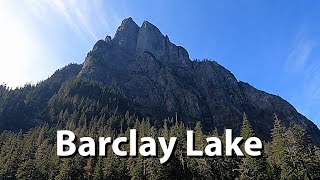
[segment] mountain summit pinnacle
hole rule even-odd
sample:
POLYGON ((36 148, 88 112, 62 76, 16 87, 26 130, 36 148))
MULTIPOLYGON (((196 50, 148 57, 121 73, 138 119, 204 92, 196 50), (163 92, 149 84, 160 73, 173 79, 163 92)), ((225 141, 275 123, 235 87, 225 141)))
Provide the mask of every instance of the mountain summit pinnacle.
POLYGON ((139 30, 139 26, 133 21, 131 17, 128 18, 123 20, 121 24, 118 28, 114 37, 113 42, 121 47, 130 51, 130 52, 134 52, 136 48, 136 44, 139 30))
POLYGON ((121 24, 118 28, 114 37, 112 40, 114 44, 122 48, 135 55, 141 55, 146 51, 152 54, 157 60, 165 62, 181 62, 186 64, 189 60, 189 56, 187 51, 182 47, 174 45, 176 44, 171 43, 168 37, 163 35, 158 28, 149 22, 145 20, 140 27, 135 23, 131 17, 130 17, 123 20, 121 24))

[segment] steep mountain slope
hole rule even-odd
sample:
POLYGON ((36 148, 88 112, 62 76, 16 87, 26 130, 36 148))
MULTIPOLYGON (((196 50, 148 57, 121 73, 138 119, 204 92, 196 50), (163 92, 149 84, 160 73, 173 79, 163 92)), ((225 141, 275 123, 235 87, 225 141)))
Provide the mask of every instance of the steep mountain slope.
POLYGON ((88 55, 78 76, 81 77, 91 78, 103 82, 116 89, 130 99, 134 104, 137 111, 143 115, 159 119, 177 114, 185 121, 192 124, 198 119, 204 124, 205 130, 211 131, 213 127, 217 127, 221 131, 225 128, 232 128, 239 133, 243 113, 246 112, 253 126, 256 130, 258 135, 266 139, 270 139, 270 131, 273 125, 273 113, 277 113, 286 126, 290 123, 297 123, 303 126, 316 144, 320 145, 320 130, 312 122, 296 111, 296 109, 286 101, 279 97, 260 91, 245 83, 239 82, 232 73, 214 61, 191 61, 187 52, 184 48, 171 43, 168 37, 163 35, 158 28, 145 20, 140 28, 131 18, 123 20, 113 39, 108 35, 105 40, 100 40, 94 45, 93 49, 88 55))
POLYGON ((35 86, 29 85, 13 90, 9 90, 4 86, 0 86, 0 131, 5 130, 18 130, 23 129, 25 130, 35 126, 48 120, 46 117, 47 106, 48 102, 54 94, 58 92, 62 85, 64 83, 70 79, 77 76, 82 67, 81 65, 75 64, 70 64, 63 68, 58 70, 49 78, 39 83, 35 86))

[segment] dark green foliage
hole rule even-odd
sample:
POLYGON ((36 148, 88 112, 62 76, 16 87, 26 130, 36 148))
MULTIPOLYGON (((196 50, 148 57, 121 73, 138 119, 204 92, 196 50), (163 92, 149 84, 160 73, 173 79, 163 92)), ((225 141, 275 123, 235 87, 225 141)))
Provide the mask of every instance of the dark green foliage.
POLYGON ((0 85, 0 131, 7 130, 21 130, 19 129, 27 130, 30 128, 48 121, 50 118, 47 116, 48 108, 47 109, 48 102, 52 96, 58 92, 64 82, 68 81, 71 78, 75 78, 81 69, 81 65, 74 64, 70 64, 62 69, 56 71, 51 77, 44 81, 40 82, 36 85, 32 85, 28 84, 23 87, 13 90, 8 88, 4 85, 0 85))
MULTIPOLYGON (((250 155, 245 154, 245 156, 241 158, 239 165, 239 167, 240 179, 244 180, 255 179, 267 179, 268 177, 266 173, 265 172, 266 166, 266 162, 264 157, 262 156, 257 158, 249 156, 250 155)), ((243 116, 243 124, 241 130, 241 138, 242 136, 244 141, 251 137, 255 137, 255 134, 245 113, 243 116)), ((244 153, 244 145, 242 144, 241 148, 242 148, 244 153)))
MULTIPOLYGON (((23 88, 12 90, 1 84, 0 88, 0 179, 135 179, 320 179, 320 150, 311 144, 310 138, 300 126, 292 125, 285 129, 280 120, 275 116, 274 128, 272 132, 272 142, 264 144, 264 152, 261 157, 255 158, 246 155, 242 158, 236 157, 186 157, 186 132, 189 128, 195 131, 195 149, 204 150, 207 136, 215 136, 220 138, 224 144, 225 134, 219 135, 217 129, 212 129, 210 133, 204 131, 201 122, 196 123, 194 127, 186 127, 186 120, 175 118, 168 118, 163 121, 146 118, 133 114, 135 110, 129 101, 121 94, 113 89, 95 81, 76 77, 77 72, 81 69, 79 65, 69 65, 72 71, 59 70, 49 79, 35 86, 27 85, 23 88), (156 138, 162 135, 167 141, 171 137, 177 137, 178 139, 175 151, 169 162, 160 165, 159 158, 164 154, 158 147, 158 157, 144 157, 140 156, 124 158, 116 156, 108 145, 107 157, 98 157, 86 158, 79 155, 69 158, 59 158, 56 154, 56 131, 62 129, 68 129, 74 132, 78 137, 89 136, 97 140, 98 136, 111 137, 124 136, 129 137, 129 128, 137 128, 139 138, 146 136, 156 138), (17 129, 24 130, 17 133, 17 129)), ((246 115, 244 115, 241 136, 245 139, 256 135, 246 115)), ((128 150, 130 145, 124 144, 121 148, 128 150)))
MULTIPOLYGON (((267 144, 263 157, 256 158, 246 156, 242 158, 234 157, 186 157, 186 133, 187 129, 181 121, 176 120, 176 123, 169 123, 166 119, 162 128, 158 129, 153 127, 149 119, 136 120, 134 124, 132 119, 138 119, 134 116, 126 112, 125 115, 114 116, 108 119, 98 118, 94 118, 86 125, 82 123, 76 123, 77 119, 68 118, 64 125, 60 124, 54 126, 50 126, 46 124, 31 130, 24 134, 5 131, 0 134, 0 175, 1 179, 237 179, 319 179, 319 150, 310 144, 304 133, 303 129, 298 126, 294 125, 287 130, 280 131, 286 139, 286 144, 283 148, 285 156, 282 163, 278 166, 273 156, 277 151, 275 142, 272 142, 272 148, 267 144), (60 158, 56 156, 55 138, 57 129, 68 129, 74 132, 78 137, 91 136, 97 140, 98 136, 112 137, 123 136, 129 137, 129 128, 137 128, 139 138, 144 136, 155 137, 162 136, 168 139, 173 136, 178 138, 177 146, 172 157, 168 163, 160 165, 159 158, 162 154, 161 149, 158 148, 159 157, 143 157, 139 155, 135 157, 124 158, 114 155, 109 145, 107 148, 107 157, 95 157, 87 158, 76 155, 71 158, 60 158), (128 122, 122 130, 118 130, 111 126, 111 121, 122 122, 128 122), (272 153, 268 150, 273 148, 272 153), (270 167, 280 167, 278 169, 270 167)), ((194 129, 196 139, 195 142, 196 149, 203 150, 206 144, 205 138, 209 136, 204 133, 199 122, 194 129)), ((248 120, 245 115, 242 130, 242 135, 245 139, 255 135, 248 120)), ((224 140, 224 134, 220 137, 215 129, 210 136, 217 136, 224 140)), ((129 144, 124 144, 122 148, 128 150, 129 144)), ((275 128, 281 128, 280 122, 275 128)), ((284 139, 280 139, 275 141, 279 143, 284 139)))
POLYGON ((71 64, 57 71, 48 79, 35 85, 25 85, 24 87, 13 90, 8 89, 5 85, 0 85, 0 131, 7 130, 19 130, 21 129, 25 131, 31 128, 45 123, 54 124, 67 121, 70 118, 83 125, 95 118, 112 118, 114 127, 119 125, 115 118, 119 114, 125 114, 126 111, 135 111, 129 104, 130 104, 123 96, 116 91, 102 84, 90 79, 78 78, 76 76, 80 70, 81 65, 71 64))
POLYGON ((272 131, 272 140, 271 144, 265 145, 265 155, 267 156, 268 168, 267 166, 269 177, 272 179, 319 179, 320 177, 319 173, 320 167, 319 154, 317 154, 317 148, 312 144, 310 140, 307 136, 303 128, 297 125, 293 124, 287 129, 282 126, 281 122, 275 114, 274 117, 275 121, 274 125, 274 129, 272 131))

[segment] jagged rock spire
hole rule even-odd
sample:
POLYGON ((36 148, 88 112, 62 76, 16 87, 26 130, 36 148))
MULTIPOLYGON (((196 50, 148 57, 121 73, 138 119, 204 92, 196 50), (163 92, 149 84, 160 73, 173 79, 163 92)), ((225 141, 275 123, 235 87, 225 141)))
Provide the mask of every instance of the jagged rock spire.
POLYGON ((169 41, 168 36, 164 36, 156 26, 145 20, 140 27, 135 23, 131 17, 130 17, 123 20, 121 24, 118 28, 114 38, 112 39, 113 43, 128 51, 137 55, 142 55, 145 51, 149 52, 155 56, 159 60, 165 62, 179 62, 186 63, 190 62, 188 53, 183 47, 177 46, 169 41))
POLYGON ((114 37, 113 42, 121 47, 130 51, 130 52, 134 52, 136 48, 137 39, 139 30, 139 26, 133 21, 131 17, 124 19, 121 24, 118 28, 114 37))

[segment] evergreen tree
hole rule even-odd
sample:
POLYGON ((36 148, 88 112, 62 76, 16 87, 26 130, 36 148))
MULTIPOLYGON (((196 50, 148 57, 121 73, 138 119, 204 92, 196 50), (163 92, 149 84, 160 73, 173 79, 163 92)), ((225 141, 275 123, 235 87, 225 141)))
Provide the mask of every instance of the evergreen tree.
POLYGON ((104 179, 103 168, 103 162, 102 157, 98 157, 97 161, 94 168, 93 180, 99 180, 104 179))
POLYGON ((284 135, 285 129, 281 124, 281 122, 276 114, 274 114, 274 129, 273 127, 272 131, 271 154, 273 155, 268 157, 270 158, 269 160, 274 176, 275 179, 280 179, 281 175, 281 167, 283 166, 285 154, 284 143, 285 145, 284 135))
POLYGON ((285 151, 284 162, 281 167, 282 168, 281 179, 315 179, 319 178, 319 172, 320 166, 316 159, 316 154, 314 153, 313 146, 310 146, 310 143, 308 143, 308 138, 307 138, 303 128, 300 125, 292 124, 289 129, 285 133, 285 137, 286 141, 285 146, 285 151))
MULTIPOLYGON (((265 160, 263 156, 262 156, 258 158, 254 158, 249 155, 245 153, 243 158, 242 156, 239 166, 240 175, 240 179, 244 180, 255 179, 265 179, 267 178, 265 174, 266 174, 265 170, 266 166, 265 160)), ((255 137, 255 135, 254 131, 251 126, 246 114, 244 112, 243 118, 243 122, 241 130, 241 137, 243 137, 243 142, 247 140, 247 139, 251 137, 255 137)), ((244 144, 242 143, 241 148, 244 153, 244 144)))

